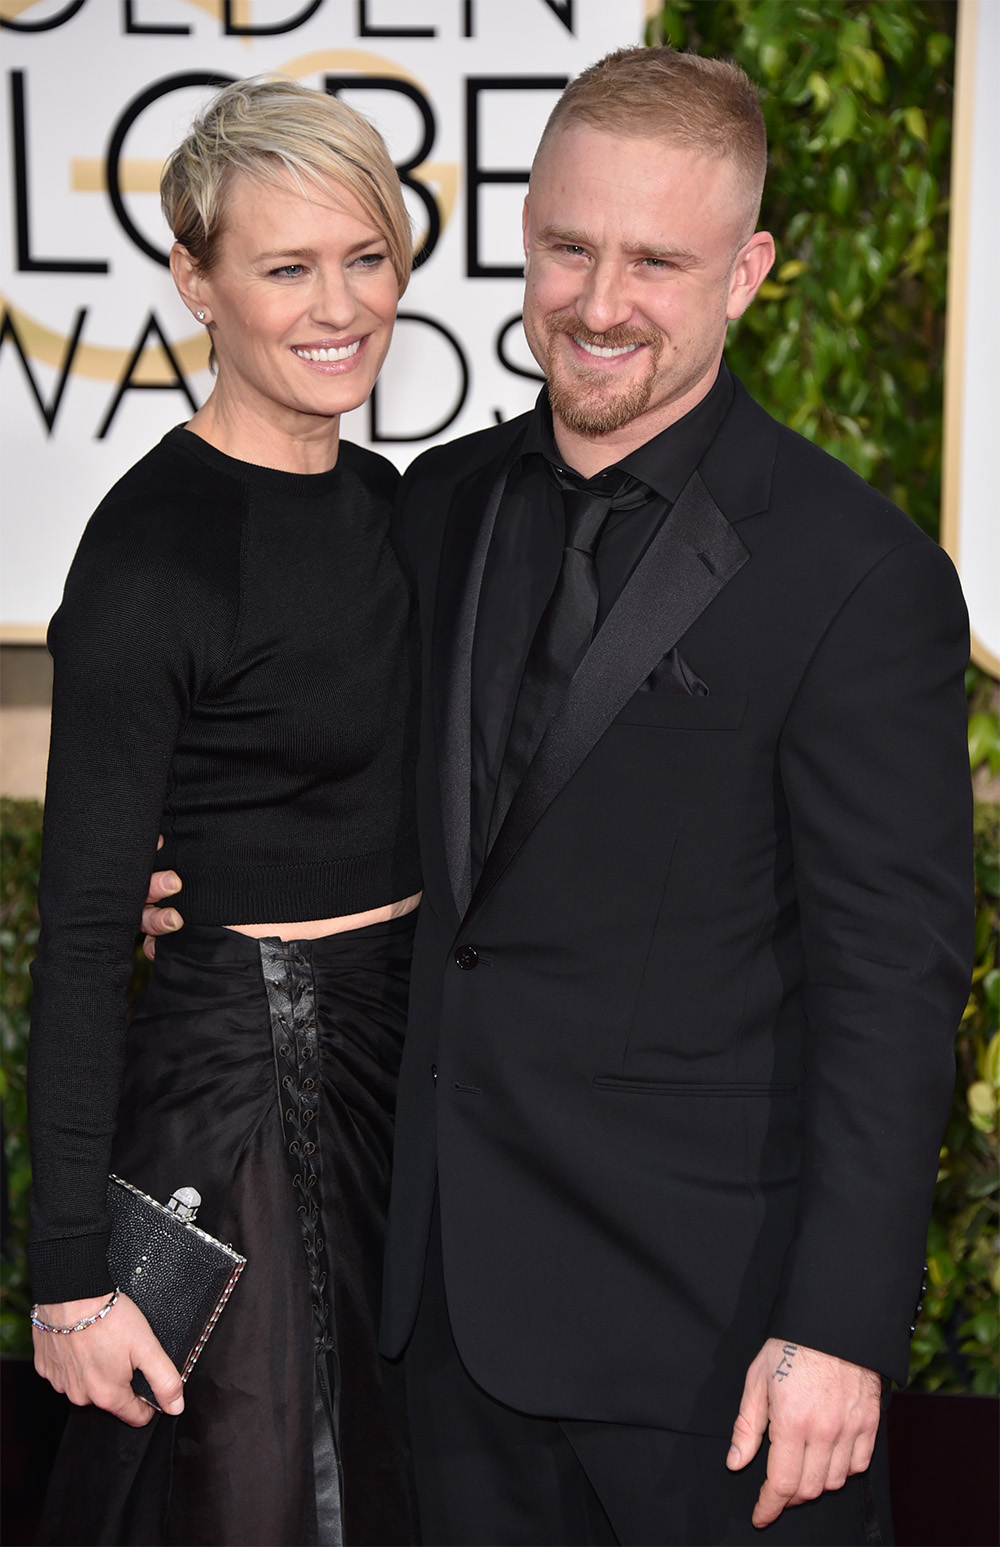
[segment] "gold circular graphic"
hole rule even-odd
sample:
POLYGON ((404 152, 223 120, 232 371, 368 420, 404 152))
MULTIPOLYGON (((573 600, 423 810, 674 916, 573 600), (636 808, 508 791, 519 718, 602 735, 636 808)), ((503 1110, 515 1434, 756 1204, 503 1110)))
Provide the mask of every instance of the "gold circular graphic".
MULTIPOLYGON (((421 81, 391 59, 360 49, 326 49, 308 52, 274 68, 274 73, 297 79, 323 71, 355 71, 360 75, 376 75, 405 80, 431 101, 421 81)), ((7 298, 0 295, 0 303, 8 311, 26 355, 40 363, 62 370, 70 338, 19 309, 7 298)), ((119 381, 131 355, 131 348, 80 341, 74 355, 69 375, 101 381, 119 381)), ((459 168, 454 162, 426 161, 407 175, 432 186, 440 209, 442 233, 452 217, 457 196, 459 168)), ((176 382, 175 371, 160 345, 154 340, 145 346, 131 374, 131 380, 141 385, 166 386, 176 382)), ((163 163, 145 157, 121 162, 121 186, 125 192, 157 192, 163 163)), ((209 339, 200 331, 170 346, 185 375, 208 368, 209 339)), ((71 187, 76 191, 105 192, 107 187, 104 163, 90 156, 71 160, 71 187)))

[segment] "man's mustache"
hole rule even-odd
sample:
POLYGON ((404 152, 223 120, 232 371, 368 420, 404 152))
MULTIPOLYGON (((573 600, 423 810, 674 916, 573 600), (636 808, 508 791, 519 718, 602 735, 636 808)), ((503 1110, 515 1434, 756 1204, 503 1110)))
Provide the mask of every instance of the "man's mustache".
POLYGON ((615 326, 602 333, 592 332, 570 313, 555 313, 545 320, 545 330, 550 337, 560 334, 567 334, 582 343, 595 347, 617 349, 646 344, 657 349, 661 342, 661 335, 653 330, 645 330, 624 324, 615 326))

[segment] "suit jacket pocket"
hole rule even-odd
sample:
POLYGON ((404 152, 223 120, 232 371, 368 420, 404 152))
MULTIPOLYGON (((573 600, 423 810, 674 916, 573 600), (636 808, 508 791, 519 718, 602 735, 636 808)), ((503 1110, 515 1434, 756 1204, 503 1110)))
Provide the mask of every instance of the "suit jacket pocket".
POLYGON ((708 1081, 672 1081, 646 1080, 610 1075, 596 1075, 592 1081, 595 1088, 615 1092, 641 1094, 660 1094, 702 1097, 761 1097, 794 1096, 798 1093, 798 1086, 791 1084, 752 1083, 723 1083, 708 1081))
POLYGON ((617 716, 613 724, 632 724, 681 730, 696 730, 739 729, 743 723, 747 702, 747 696, 690 696, 673 691, 654 691, 637 692, 617 716))

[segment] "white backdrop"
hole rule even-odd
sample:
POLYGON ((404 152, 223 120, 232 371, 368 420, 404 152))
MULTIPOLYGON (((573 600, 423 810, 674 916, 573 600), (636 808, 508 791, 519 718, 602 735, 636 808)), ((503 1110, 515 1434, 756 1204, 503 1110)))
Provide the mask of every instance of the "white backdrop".
POLYGON ((163 261, 170 242, 156 194, 160 166, 212 89, 207 77, 236 78, 274 69, 317 88, 336 89, 380 127, 409 187, 406 200, 428 251, 401 303, 401 320, 373 403, 344 417, 346 437, 376 447, 402 468, 423 447, 521 413, 533 402, 538 380, 520 328, 520 207, 532 152, 562 83, 609 49, 641 41, 646 0, 0 0, 4 122, 10 127, 0 172, 0 206, 13 214, 3 252, 0 405, 4 470, 0 583, 0 622, 7 638, 42 638, 85 520, 110 484, 172 425, 185 419, 210 390, 204 336, 178 301, 163 261))

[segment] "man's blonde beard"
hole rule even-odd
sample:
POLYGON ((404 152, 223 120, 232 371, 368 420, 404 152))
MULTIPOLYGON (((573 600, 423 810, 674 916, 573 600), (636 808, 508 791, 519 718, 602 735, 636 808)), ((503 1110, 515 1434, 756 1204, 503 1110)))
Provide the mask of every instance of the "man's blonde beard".
POLYGON ((660 333, 620 326, 601 334, 592 333, 570 315, 557 313, 545 319, 544 325, 547 347, 547 374, 549 399, 553 414, 572 432, 588 436, 602 436, 621 429, 644 413, 648 407, 664 340, 660 333), (623 387, 610 374, 569 363, 558 374, 553 365, 555 340, 562 334, 596 347, 611 348, 645 345, 649 351, 648 368, 641 378, 623 387))

